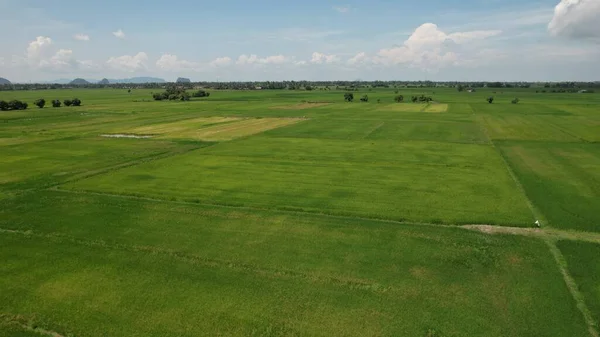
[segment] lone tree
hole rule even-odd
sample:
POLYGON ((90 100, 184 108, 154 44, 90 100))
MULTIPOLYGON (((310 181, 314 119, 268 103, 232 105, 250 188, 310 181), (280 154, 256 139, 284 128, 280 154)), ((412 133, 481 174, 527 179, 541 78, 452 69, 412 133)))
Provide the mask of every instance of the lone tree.
POLYGON ((396 95, 394 99, 396 101, 394 102, 401 103, 404 101, 404 96, 402 95, 397 95, 397 97, 396 95))
POLYGON ((511 103, 514 104, 518 104, 520 101, 520 99, 518 98, 514 98, 516 99, 513 99, 511 103))
POLYGON ((352 102, 354 98, 354 97, 353 93, 345 93, 344 96, 344 100, 347 102, 352 102))
POLYGON ((74 98, 72 101, 72 105, 75 106, 81 106, 81 100, 77 99, 79 98, 74 98))
POLYGON ((465 88, 464 87, 462 84, 459 84, 457 87, 457 91, 459 92, 463 92, 465 88))
POLYGON ((489 97, 487 100, 489 104, 492 104, 494 100, 494 97, 489 97))
POLYGON ((35 101, 34 104, 40 108, 44 108, 44 107, 46 103, 47 102, 43 99, 39 99, 35 101))
POLYGON ((361 100, 359 101, 364 102, 368 102, 369 100, 368 95, 365 95, 359 99, 361 100))
POLYGON ((52 106, 55 108, 61 107, 62 104, 60 100, 53 100, 52 102, 52 106))
POLYGON ((65 100, 64 101, 64 105, 68 107, 69 107, 73 104, 72 100, 67 100, 69 99, 65 100))

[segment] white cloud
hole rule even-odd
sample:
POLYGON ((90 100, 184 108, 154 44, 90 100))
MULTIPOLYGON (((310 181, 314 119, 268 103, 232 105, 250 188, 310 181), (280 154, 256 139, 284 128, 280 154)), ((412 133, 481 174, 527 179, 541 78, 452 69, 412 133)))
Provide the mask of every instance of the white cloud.
POLYGON ((27 49, 26 56, 28 62, 33 65, 39 64, 42 60, 48 58, 52 53, 51 49, 53 44, 52 38, 42 36, 38 36, 35 41, 32 41, 29 45, 27 49))
POLYGON ((276 55, 272 56, 269 56, 263 59, 260 59, 259 62, 266 64, 277 64, 277 65, 286 63, 288 60, 285 56, 281 55, 276 55))
POLYGON ((582 38, 600 38, 600 1, 596 0, 563 0, 555 7, 554 16, 548 26, 550 33, 555 36, 562 36, 575 39, 582 38))
POLYGON ((333 9, 338 12, 341 13, 348 13, 350 10, 350 8, 348 7, 334 6, 333 9))
POLYGON ((57 50, 51 38, 42 36, 38 36, 34 41, 30 42, 24 57, 13 56, 13 64, 16 66, 27 66, 33 69, 38 69, 51 71, 64 72, 75 71, 79 69, 96 69, 97 65, 92 61, 80 61, 75 58, 72 50, 68 49, 61 49, 57 50))
POLYGON ((74 68, 77 64, 77 62, 73 56, 73 50, 61 49, 53 56, 47 60, 42 60, 39 65, 42 68, 46 68, 54 70, 68 70, 74 68))
POLYGON ((282 55, 277 55, 269 56, 264 58, 260 58, 254 54, 249 56, 244 54, 239 56, 236 62, 237 65, 264 65, 269 64, 278 65, 286 63, 290 60, 282 55))
POLYGON ((326 64, 336 63, 340 60, 338 56, 334 55, 327 55, 322 53, 316 52, 315 51, 312 55, 311 61, 310 62, 314 64, 319 64, 328 63, 326 64))
POLYGON ((356 65, 363 64, 369 61, 370 59, 365 52, 361 52, 356 55, 348 60, 347 63, 349 65, 356 65))
POLYGON ((84 34, 77 34, 73 36, 74 39, 80 41, 90 41, 90 37, 88 35, 84 34))
POLYGON ((196 71, 200 69, 201 65, 196 62, 181 60, 175 55, 169 54, 164 54, 155 64, 161 69, 168 71, 175 71, 192 70, 196 71))
POLYGON ((434 70, 452 65, 456 65, 460 63, 460 55, 453 49, 458 45, 499 35, 503 32, 498 30, 488 31, 475 31, 459 32, 448 34, 440 30, 437 25, 430 23, 426 23, 417 28, 408 39, 404 42, 402 46, 386 49, 381 49, 373 60, 377 63, 388 65, 407 64, 411 66, 427 70, 434 70))
POLYGON ((448 39, 453 41, 458 44, 465 43, 474 40, 480 40, 499 35, 503 32, 499 30, 481 30, 477 31, 460 32, 454 33, 448 35, 448 39))
POLYGON ((214 67, 221 67, 230 65, 232 63, 232 59, 229 57, 220 57, 210 62, 210 65, 214 67))
POLYGON ((117 31, 112 33, 114 36, 120 39, 125 39, 125 33, 120 29, 118 30, 117 31))
POLYGON ((112 57, 105 63, 110 67, 117 70, 122 71, 129 72, 133 72, 147 69, 147 64, 148 58, 147 54, 143 52, 140 52, 134 56, 126 55, 118 57, 112 57))

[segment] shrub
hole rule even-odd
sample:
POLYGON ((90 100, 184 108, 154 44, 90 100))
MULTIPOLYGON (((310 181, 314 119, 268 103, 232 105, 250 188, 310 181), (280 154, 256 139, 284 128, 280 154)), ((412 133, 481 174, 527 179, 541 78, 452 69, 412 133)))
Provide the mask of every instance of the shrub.
POLYGON ((23 110, 27 109, 28 105, 27 103, 21 101, 15 100, 11 100, 13 101, 8 102, 8 109, 11 110, 23 110))
POLYGON ((205 97, 209 97, 210 95, 210 93, 203 90, 198 90, 192 94, 192 97, 196 97, 200 98, 205 97))
POLYGON ((394 99, 396 101, 394 102, 401 103, 404 101, 404 96, 402 95, 397 95, 397 97, 396 95, 394 99))
POLYGON ((359 101, 364 102, 368 102, 369 100, 368 96, 366 95, 365 95, 359 99, 361 100, 359 101))
POLYGON ((47 102, 43 99, 39 99, 35 101, 34 104, 40 108, 44 108, 44 107, 46 103, 47 102))
POLYGON ((9 108, 8 103, 5 101, 0 101, 0 111, 7 111, 9 108))
POLYGON ((344 96, 344 100, 347 102, 352 102, 354 98, 354 97, 353 93, 345 93, 344 96))
POLYGON ((518 104, 520 102, 519 98, 514 98, 516 99, 513 99, 511 103, 514 104, 518 104))
POLYGON ((72 101, 72 105, 75 106, 81 106, 81 100, 77 99, 79 98, 74 98, 72 101))
POLYGON ((493 103, 494 99, 494 97, 490 97, 488 98, 487 99, 488 103, 491 104, 493 103))
POLYGON ((52 106, 55 108, 61 107, 62 104, 60 100, 53 100, 52 102, 52 106))
POLYGON ((64 101, 64 105, 68 107, 72 105, 73 104, 72 100, 67 100, 69 99, 65 100, 64 101))

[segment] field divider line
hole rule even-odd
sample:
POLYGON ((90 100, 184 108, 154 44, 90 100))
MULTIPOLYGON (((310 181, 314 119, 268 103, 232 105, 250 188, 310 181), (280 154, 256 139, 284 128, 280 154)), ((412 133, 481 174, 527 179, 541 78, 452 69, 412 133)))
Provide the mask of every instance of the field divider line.
POLYGON ((524 187, 518 178, 510 164, 506 158, 503 153, 490 136, 487 127, 481 121, 478 115, 474 111, 475 121, 480 127, 486 137, 493 148, 503 161, 505 168, 516 185, 518 190, 521 192, 534 218, 534 221, 540 221, 544 223, 547 223, 546 219, 541 212, 537 209, 532 201, 529 197, 524 187))
POLYGON ((559 240, 580 241, 600 244, 600 233, 592 232, 569 230, 562 230, 554 228, 550 228, 516 227, 508 225, 466 224, 440 224, 421 222, 414 222, 377 218, 362 217, 347 215, 340 215, 307 211, 266 208, 247 206, 240 206, 209 203, 202 203, 187 201, 176 201, 172 200, 137 196, 80 190, 69 190, 57 188, 49 188, 50 191, 59 193, 72 194, 92 195, 143 201, 158 203, 164 203, 188 206, 203 207, 210 207, 237 210, 272 212, 287 214, 300 215, 354 221, 366 221, 387 224, 410 226, 422 226, 452 229, 459 229, 480 231, 486 234, 496 234, 526 236, 541 237, 547 237, 559 240))
POLYGON ((555 240, 544 238, 555 260, 567 286, 578 308, 582 314, 585 321, 588 327, 589 334, 593 337, 600 337, 597 328, 598 326, 591 312, 585 302, 584 295, 579 291, 579 287, 573 277, 569 274, 567 261, 556 244, 555 240))
MULTIPOLYGON (((444 224, 397 220, 373 217, 356 216, 350 215, 326 213, 321 212, 281 208, 275 208, 251 206, 199 202, 180 200, 175 200, 145 197, 134 195, 109 193, 105 192, 98 192, 85 190, 62 189, 57 187, 46 189, 50 191, 64 193, 102 196, 134 200, 138 200, 159 203, 164 203, 203 207, 208 207, 243 210, 254 211, 263 211, 308 216, 329 218, 343 220, 366 221, 383 223, 401 225, 426 226, 445 228, 460 228, 466 224, 444 224)), ((501 224, 496 226, 502 227, 501 224)))
POLYGON ((263 267, 231 260, 208 258, 180 251, 152 246, 144 246, 109 243, 103 240, 85 240, 59 233, 37 233, 31 230, 0 229, 0 233, 19 235, 23 237, 41 239, 56 243, 63 243, 98 249, 124 251, 130 253, 163 256, 167 256, 182 262, 207 268, 224 269, 229 269, 237 272, 248 273, 271 278, 294 279, 316 284, 333 285, 354 290, 370 291, 374 293, 401 293, 403 290, 389 285, 384 285, 373 280, 333 275, 325 275, 303 271, 263 267))
POLYGON ((155 154, 107 167, 78 174, 63 181, 46 185, 43 188, 50 189, 55 188, 61 185, 85 179, 103 174, 121 169, 138 165, 153 161, 167 158, 188 153, 194 151, 204 149, 217 144, 217 142, 209 143, 211 142, 205 142, 210 144, 202 147, 193 147, 182 150, 168 151, 155 154))
POLYGON ((382 122, 368 132, 363 138, 364 139, 369 139, 370 136, 377 131, 386 124, 384 123, 386 122, 382 122))

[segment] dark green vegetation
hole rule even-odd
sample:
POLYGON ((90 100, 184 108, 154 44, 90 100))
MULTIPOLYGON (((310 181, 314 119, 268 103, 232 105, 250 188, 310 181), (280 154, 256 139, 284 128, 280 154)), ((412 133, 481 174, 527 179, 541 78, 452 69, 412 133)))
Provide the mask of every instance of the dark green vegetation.
MULTIPOLYGON (((0 92, 0 100, 33 102, 41 97, 79 97, 86 105, 60 109, 46 108, 0 112, 0 336, 70 335, 83 336, 589 336, 589 321, 581 312, 581 301, 575 300, 548 245, 537 237, 491 235, 459 227, 466 224, 491 224, 516 233, 527 233, 537 219, 560 235, 561 230, 600 232, 600 114, 600 94, 536 94, 534 89, 459 91, 453 88, 352 91, 314 89, 306 91, 218 91, 192 100, 152 101, 152 94, 161 90, 121 90, 109 89, 0 92), (485 102, 493 94, 493 105, 485 102)), ((598 246, 562 240, 558 244, 589 309, 598 319, 598 246)))
POLYGON ((595 325, 596 329, 600 328, 600 245, 591 243, 567 241, 561 241, 557 244, 565 258, 570 273, 577 283, 585 301, 586 302, 595 325))

